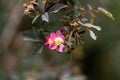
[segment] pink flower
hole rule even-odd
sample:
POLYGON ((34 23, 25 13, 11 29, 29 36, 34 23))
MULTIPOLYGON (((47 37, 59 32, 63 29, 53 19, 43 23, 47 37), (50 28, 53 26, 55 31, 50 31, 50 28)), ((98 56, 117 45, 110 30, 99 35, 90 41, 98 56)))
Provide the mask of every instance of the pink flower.
POLYGON ((64 37, 60 30, 57 30, 56 33, 51 32, 50 35, 51 36, 47 36, 45 37, 47 41, 46 40, 45 45, 48 45, 51 50, 59 49, 58 50, 58 52, 63 52, 63 50, 65 46, 63 45, 64 43, 64 37))
POLYGON ((36 80, 36 78, 31 76, 30 76, 25 79, 27 80, 36 80))

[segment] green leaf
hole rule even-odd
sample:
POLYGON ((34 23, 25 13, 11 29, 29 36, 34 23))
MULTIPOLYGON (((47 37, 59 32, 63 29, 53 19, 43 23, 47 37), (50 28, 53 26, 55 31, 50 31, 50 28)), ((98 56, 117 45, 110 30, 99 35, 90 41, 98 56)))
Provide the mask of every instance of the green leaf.
POLYGON ((41 12, 44 13, 45 9, 45 3, 44 3, 40 0, 39 1, 39 7, 41 12))
POLYGON ((40 0, 43 2, 41 3, 46 3, 48 1, 46 0, 40 0))
POLYGON ((35 27, 33 27, 33 34, 34 34, 36 38, 40 38, 40 32, 39 28, 35 27))
POLYGON ((47 12, 45 12, 42 16, 42 20, 48 22, 49 22, 49 16, 47 12))
POLYGON ((36 42, 40 42, 40 39, 36 39, 24 36, 23 35, 23 40, 27 41, 36 42))
POLYGON ((34 18, 32 22, 33 25, 35 21, 39 18, 40 14, 37 14, 34 18))
POLYGON ((53 13, 51 12, 55 13, 64 8, 69 7, 67 5, 63 4, 55 4, 55 5, 51 7, 48 11, 48 12, 53 13))
POLYGON ((73 0, 68 0, 68 1, 73 7, 75 4, 73 0))
POLYGON ((35 36, 37 35, 31 31, 26 31, 22 33, 23 35, 23 39, 26 41, 39 42, 43 41, 39 38, 35 36))
POLYGON ((43 44, 36 44, 33 48, 33 55, 35 55, 39 53, 40 55, 42 53, 44 46, 43 44))
POLYGON ((36 37, 34 33, 32 32, 34 31, 29 30, 27 31, 25 31, 21 34, 23 34, 23 36, 29 37, 35 39, 36 37))
POLYGON ((44 45, 40 46, 42 47, 36 52, 40 54, 41 54, 44 48, 44 45))
POLYGON ((110 18, 110 19, 115 20, 112 14, 108 11, 103 8, 99 7, 98 6, 98 10, 103 14, 110 18))

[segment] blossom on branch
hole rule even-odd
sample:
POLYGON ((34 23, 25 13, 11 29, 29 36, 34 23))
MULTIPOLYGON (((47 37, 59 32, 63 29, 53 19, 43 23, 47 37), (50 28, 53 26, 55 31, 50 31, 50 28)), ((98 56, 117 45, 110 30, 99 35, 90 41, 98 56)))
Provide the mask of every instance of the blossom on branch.
POLYGON ((58 52, 63 52, 64 46, 65 48, 64 43, 64 37, 61 31, 59 30, 57 30, 56 33, 51 32, 50 35, 51 36, 47 36, 45 37, 47 41, 46 40, 45 45, 49 45, 47 46, 52 50, 56 50, 57 48, 58 52))

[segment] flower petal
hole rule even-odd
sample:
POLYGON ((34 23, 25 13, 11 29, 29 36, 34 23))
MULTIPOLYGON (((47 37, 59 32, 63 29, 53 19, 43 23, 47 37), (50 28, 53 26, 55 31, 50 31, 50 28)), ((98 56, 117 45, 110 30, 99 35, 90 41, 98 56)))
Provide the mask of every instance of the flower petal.
POLYGON ((64 37, 61 31, 59 30, 57 30, 56 33, 57 37, 60 37, 63 41, 64 44, 64 37))
POLYGON ((50 36, 46 36, 45 39, 48 40, 49 40, 50 36))
POLYGON ((52 32, 50 34, 50 38, 54 40, 56 38, 56 34, 52 32))
POLYGON ((61 31, 59 30, 57 30, 56 33, 57 36, 62 37, 63 37, 63 35, 61 31))
POLYGON ((44 45, 48 45, 49 43, 47 40, 44 44, 44 45))
POLYGON ((63 50, 65 46, 62 44, 59 46, 59 48, 58 52, 63 52, 63 50))
POLYGON ((53 44, 48 47, 52 50, 55 50, 57 47, 57 45, 53 44))

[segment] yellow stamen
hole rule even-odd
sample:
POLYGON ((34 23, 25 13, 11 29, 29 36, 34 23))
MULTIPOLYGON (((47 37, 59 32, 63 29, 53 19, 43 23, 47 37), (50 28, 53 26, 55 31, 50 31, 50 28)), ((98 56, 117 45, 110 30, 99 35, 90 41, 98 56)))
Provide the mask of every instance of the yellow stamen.
POLYGON ((61 45, 63 42, 63 40, 59 37, 55 39, 55 44, 57 45, 61 45))

